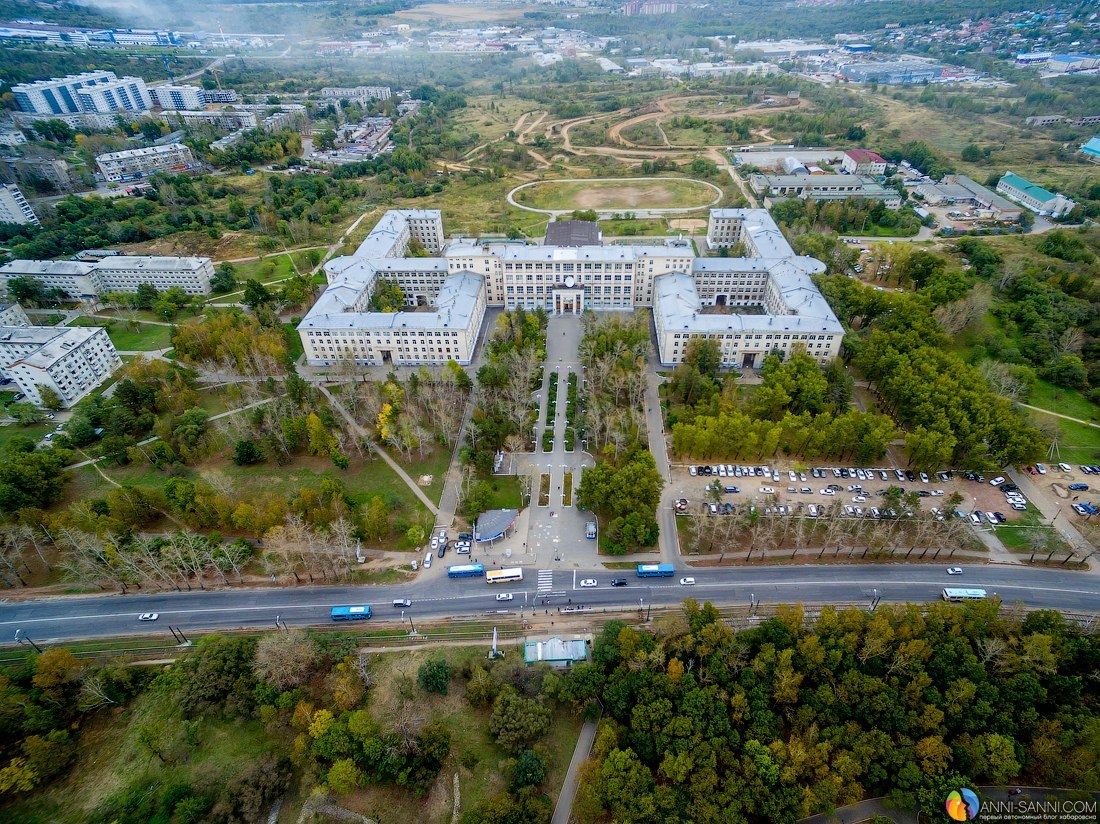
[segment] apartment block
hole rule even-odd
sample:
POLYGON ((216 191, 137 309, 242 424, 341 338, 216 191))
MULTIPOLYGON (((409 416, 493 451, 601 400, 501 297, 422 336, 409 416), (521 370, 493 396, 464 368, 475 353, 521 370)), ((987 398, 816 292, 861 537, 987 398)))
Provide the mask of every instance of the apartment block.
POLYGON ((195 158, 190 148, 182 144, 174 143, 164 145, 109 153, 97 156, 96 163, 105 180, 112 182, 118 182, 145 177, 157 172, 176 172, 190 169, 195 163, 195 158))
POLYGON ((77 114, 86 110, 80 105, 79 90, 118 80, 116 75, 109 71, 95 71, 52 79, 13 85, 12 90, 20 110, 24 112, 52 115, 68 114, 77 114))
POLYGON ((121 360, 104 327, 74 328, 39 327, 6 327, 0 327, 0 372, 14 379, 29 401, 36 404, 42 404, 41 387, 48 387, 58 395, 64 408, 69 408, 97 387, 121 365, 121 360))
POLYGON ((207 102, 206 93, 201 87, 190 85, 163 84, 158 86, 154 86, 150 90, 156 104, 166 110, 193 110, 202 109, 207 102))
POLYGON ((25 312, 19 304, 15 303, 0 303, 0 326, 17 327, 27 327, 31 326, 31 322, 25 312))
POLYGON ((25 224, 39 225, 39 220, 28 202, 18 187, 13 184, 0 184, 0 223, 25 224))

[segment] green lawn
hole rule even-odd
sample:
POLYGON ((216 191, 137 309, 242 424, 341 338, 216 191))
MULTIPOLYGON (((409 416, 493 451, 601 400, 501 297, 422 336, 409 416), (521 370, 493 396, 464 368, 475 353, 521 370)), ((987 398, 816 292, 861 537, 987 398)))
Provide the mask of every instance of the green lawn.
POLYGON ((302 342, 301 337, 297 331, 297 324, 289 322, 283 324, 286 334, 288 349, 291 359, 295 361, 304 354, 304 348, 302 342))
POLYGON ((599 227, 601 232, 607 237, 640 236, 664 236, 667 232, 667 223, 662 219, 635 219, 627 220, 605 220, 600 222, 599 227))
POLYGON ((1095 463, 1100 456, 1100 427, 1092 426, 1048 415, 1032 410, 1027 410, 1034 420, 1042 424, 1048 422, 1057 425, 1060 432, 1058 459, 1069 463, 1095 463))
POLYGON ((110 338, 116 349, 120 351, 149 351, 167 348, 170 344, 171 327, 138 322, 133 329, 125 320, 110 321, 99 318, 80 317, 67 324, 71 327, 106 327, 110 338))
POLYGON ((407 462, 389 452, 413 480, 418 483, 421 475, 431 475, 433 479, 431 485, 420 487, 430 500, 438 504, 441 497, 445 481, 445 476, 451 460, 451 449, 436 445, 422 460, 418 453, 414 453, 411 461, 407 462))
POLYGON ((518 476, 493 476, 490 482, 493 492, 490 498, 489 509, 519 509, 521 505, 521 494, 518 476))
MULTIPOLYGON (((263 283, 284 279, 293 276, 295 273, 290 254, 280 253, 258 260, 232 264, 236 269, 238 280, 243 281, 248 279, 257 280, 263 283)), ((300 252, 294 253, 294 260, 303 274, 312 268, 305 259, 305 253, 300 252)), ((317 250, 320 255, 324 250, 317 250)))
POLYGON ((1042 379, 1038 379, 1028 395, 1027 403, 1054 412, 1088 421, 1100 421, 1100 407, 1088 399, 1079 390, 1058 387, 1042 379))
POLYGON ((28 426, 21 426, 15 423, 11 423, 4 425, 0 425, 0 451, 4 450, 11 439, 17 436, 25 436, 33 438, 36 442, 42 439, 45 434, 54 430, 56 424, 52 423, 45 423, 35 424, 28 426))

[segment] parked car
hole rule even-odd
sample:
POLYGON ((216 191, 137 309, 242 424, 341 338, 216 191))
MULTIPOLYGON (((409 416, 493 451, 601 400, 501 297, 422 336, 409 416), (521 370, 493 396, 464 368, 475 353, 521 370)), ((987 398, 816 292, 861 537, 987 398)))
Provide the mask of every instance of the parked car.
POLYGON ((691 465, 690 467, 689 465, 689 475, 693 477, 697 476, 697 469, 695 465, 691 465))
POLYGON ((775 488, 767 486, 763 486, 759 488, 760 494, 775 494, 775 488))
POLYGON ((1086 491, 1090 488, 1087 484, 1081 483, 1073 483, 1068 486, 1068 489, 1072 491, 1086 491))
POLYGON ((1068 464, 1064 462, 1059 462, 1058 467, 1064 472, 1068 472, 1072 471, 1072 467, 1068 464))
POLYGON ((971 521, 975 526, 980 526, 982 523, 982 515, 978 512, 972 512, 968 515, 971 521))
POLYGON ((1047 474, 1047 469, 1042 463, 1038 463, 1034 465, 1036 469, 1039 474, 1043 475, 1047 474))

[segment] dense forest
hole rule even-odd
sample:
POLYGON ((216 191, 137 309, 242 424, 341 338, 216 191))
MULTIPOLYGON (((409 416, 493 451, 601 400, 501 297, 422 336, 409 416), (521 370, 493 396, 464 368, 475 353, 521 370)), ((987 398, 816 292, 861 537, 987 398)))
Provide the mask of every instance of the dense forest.
POLYGON ((687 601, 683 613, 643 631, 610 621, 594 644, 592 661, 573 668, 561 693, 579 704, 598 700, 605 713, 573 810, 582 824, 614 820, 617 824, 787 822, 877 795, 900 810, 920 808, 924 821, 947 821, 943 804, 950 787, 1027 782, 1039 786, 1095 788, 1100 780, 1100 743, 1096 670, 1100 662, 1100 642, 1068 628, 1061 614, 1043 611, 1024 616, 1003 610, 995 600, 959 607, 944 604, 879 607, 876 611, 824 609, 815 620, 806 620, 801 607, 790 607, 752 629, 736 634, 711 605, 687 601))

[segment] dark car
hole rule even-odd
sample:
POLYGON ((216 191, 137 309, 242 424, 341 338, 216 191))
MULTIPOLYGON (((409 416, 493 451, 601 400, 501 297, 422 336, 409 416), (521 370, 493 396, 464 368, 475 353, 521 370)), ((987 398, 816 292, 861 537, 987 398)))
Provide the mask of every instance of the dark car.
POLYGON ((1015 484, 1009 483, 1010 484, 1005 484, 1000 487, 1003 492, 1013 492, 1018 491, 1019 487, 1015 484))
POLYGON ((994 516, 997 518, 998 524, 1003 524, 1007 522, 1007 518, 1003 513, 999 512, 993 512, 994 516))
POLYGON ((460 532, 458 535, 459 540, 468 541, 472 540, 472 534, 464 532, 460 532))
POLYGON ((1090 487, 1086 484, 1080 483, 1069 484, 1068 489, 1072 491, 1087 491, 1090 487))
POLYGON ((438 557, 443 558, 445 554, 448 544, 444 543, 440 545, 438 552, 438 557))
POLYGON ((904 473, 908 481, 913 482, 916 480, 916 476, 914 472, 910 470, 906 470, 904 473))
POLYGON ((623 587, 628 585, 627 579, 623 578, 613 578, 611 581, 611 587, 623 587))

